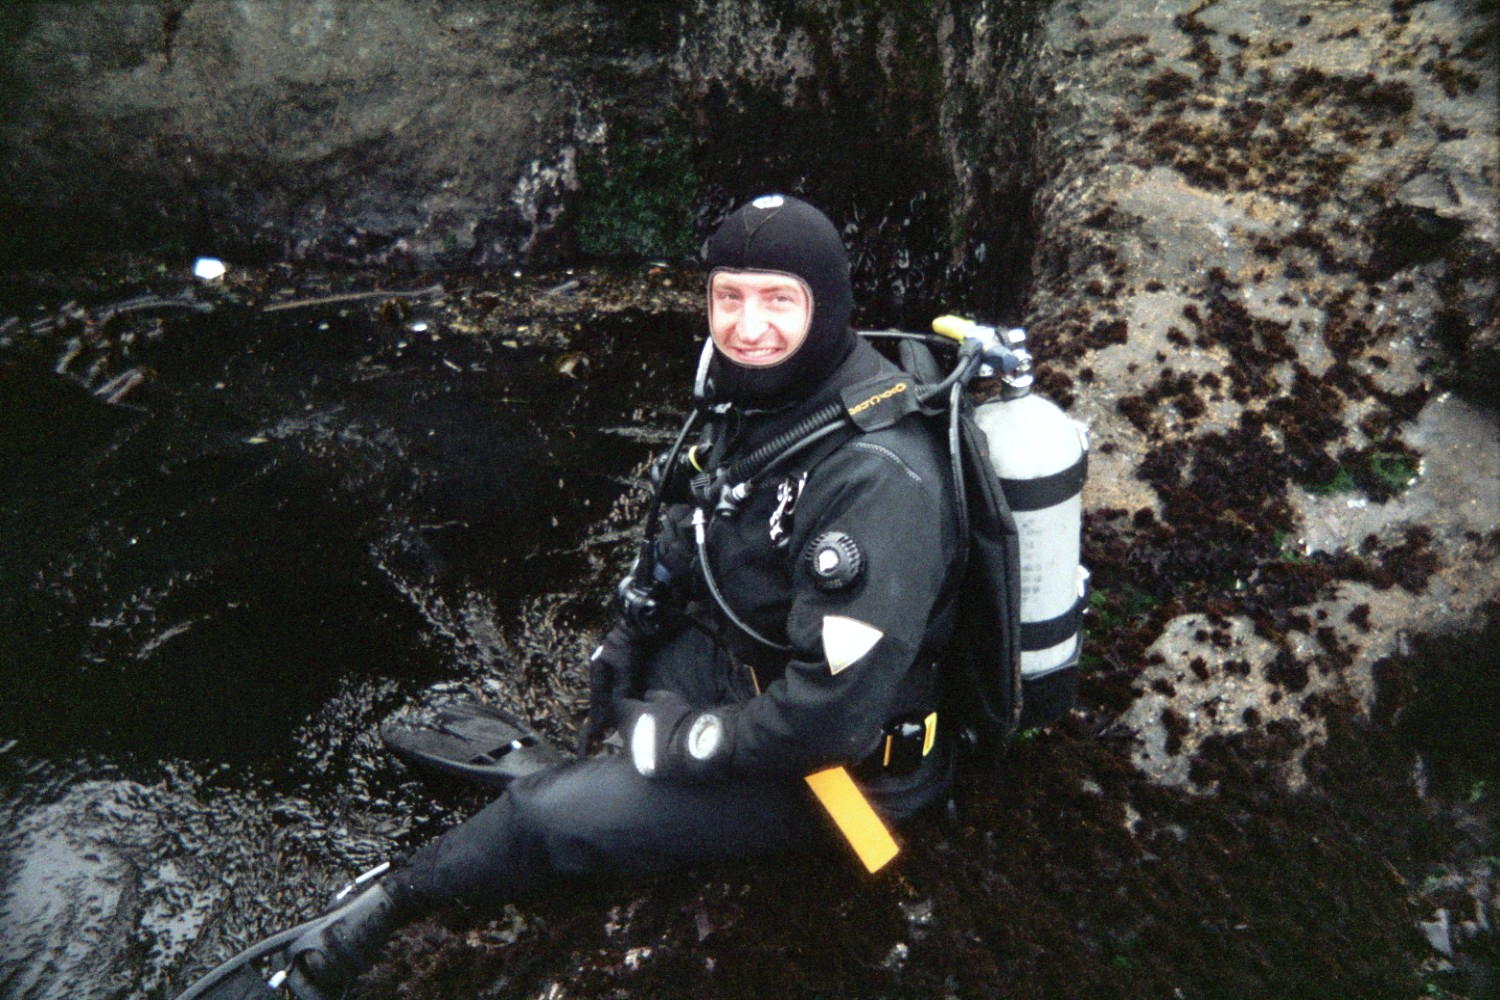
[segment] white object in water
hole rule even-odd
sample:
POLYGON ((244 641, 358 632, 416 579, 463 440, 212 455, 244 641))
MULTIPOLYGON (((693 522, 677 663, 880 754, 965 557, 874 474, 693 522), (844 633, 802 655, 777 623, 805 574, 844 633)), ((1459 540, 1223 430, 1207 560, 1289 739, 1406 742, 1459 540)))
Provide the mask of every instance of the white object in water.
POLYGON ((212 281, 220 279, 225 275, 227 268, 223 261, 216 258, 202 257, 196 260, 193 269, 194 276, 205 281, 212 281))

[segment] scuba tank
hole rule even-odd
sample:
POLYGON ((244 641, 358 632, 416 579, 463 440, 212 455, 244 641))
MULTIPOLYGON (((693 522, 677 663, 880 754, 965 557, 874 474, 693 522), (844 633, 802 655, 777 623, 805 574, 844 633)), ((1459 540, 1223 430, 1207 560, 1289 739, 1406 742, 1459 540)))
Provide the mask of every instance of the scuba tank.
POLYGON ((1065 415, 1056 404, 1031 392, 1033 380, 1030 358, 1024 348, 1025 331, 1018 329, 996 331, 957 317, 946 316, 934 321, 932 329, 946 336, 1002 341, 1022 360, 1015 370, 1001 374, 1004 385, 1001 395, 974 408, 974 422, 986 438, 991 462, 1015 523, 1019 546, 1019 566, 1022 711, 1017 727, 1028 728, 1056 722, 1071 708, 1076 695, 1081 644, 1081 615, 1088 573, 1080 563, 1082 515, 1081 492, 1086 474, 1088 441, 1085 426, 1065 415))

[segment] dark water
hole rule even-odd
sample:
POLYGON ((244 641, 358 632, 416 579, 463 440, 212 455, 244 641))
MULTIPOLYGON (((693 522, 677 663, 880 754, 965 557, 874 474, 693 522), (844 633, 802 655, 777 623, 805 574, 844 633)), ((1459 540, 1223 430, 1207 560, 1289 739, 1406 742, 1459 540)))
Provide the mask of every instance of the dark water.
POLYGON ((461 688, 505 700, 561 739, 574 723, 581 648, 601 619, 604 585, 626 559, 641 466, 675 421, 693 356, 694 319, 628 309, 535 318, 491 313, 483 325, 459 321, 474 290, 452 281, 446 295, 401 306, 371 301, 268 313, 224 295, 207 315, 177 309, 89 330, 13 331, 0 346, 0 655, 0 777, 5 825, 0 886, 0 997, 169 996, 169 982, 316 905, 326 886, 439 827, 473 802, 420 786, 379 752, 372 732, 385 715, 435 691, 461 688), (94 391, 133 366, 148 380, 112 405, 94 391))

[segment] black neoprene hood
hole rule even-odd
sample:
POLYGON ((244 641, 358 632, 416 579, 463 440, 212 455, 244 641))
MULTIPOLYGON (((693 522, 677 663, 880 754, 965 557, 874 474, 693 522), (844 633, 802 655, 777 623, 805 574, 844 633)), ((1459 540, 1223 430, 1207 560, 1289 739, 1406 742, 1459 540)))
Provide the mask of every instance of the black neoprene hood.
POLYGON ((704 244, 704 259, 711 275, 714 270, 767 271, 788 273, 803 279, 812 294, 812 317, 807 336, 800 348, 779 364, 759 369, 740 365, 715 350, 710 372, 717 399, 776 406, 806 396, 840 365, 854 345, 854 336, 849 327, 852 298, 847 252, 836 228, 822 212, 797 198, 781 195, 760 196, 729 215, 704 244))

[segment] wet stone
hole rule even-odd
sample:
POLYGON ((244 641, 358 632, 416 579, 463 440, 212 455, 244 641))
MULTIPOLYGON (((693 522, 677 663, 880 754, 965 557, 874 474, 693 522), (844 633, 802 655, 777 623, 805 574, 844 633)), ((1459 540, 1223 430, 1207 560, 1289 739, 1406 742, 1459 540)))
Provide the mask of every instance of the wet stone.
POLYGON ((18 997, 146 997, 321 903, 334 886, 447 824, 475 804, 475 793, 422 786, 381 751, 373 733, 382 718, 432 684, 503 701, 568 746, 581 704, 574 691, 640 514, 638 477, 681 415, 661 387, 686 383, 697 323, 672 313, 664 278, 599 275, 566 303, 508 283, 456 286, 413 303, 347 289, 362 276, 307 273, 278 295, 276 274, 238 269, 220 281, 211 312, 173 313, 153 339, 128 337, 152 317, 117 321, 75 354, 67 329, 44 329, 0 355, 8 435, 2 523, 13 544, 1 572, 6 620, 18 622, 3 670, 7 830, 0 881, 0 962, 18 997), (102 400, 89 389, 123 366, 150 365, 151 378, 124 399, 102 400), (133 781, 99 780, 122 769, 133 781))

